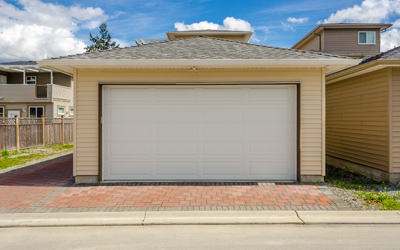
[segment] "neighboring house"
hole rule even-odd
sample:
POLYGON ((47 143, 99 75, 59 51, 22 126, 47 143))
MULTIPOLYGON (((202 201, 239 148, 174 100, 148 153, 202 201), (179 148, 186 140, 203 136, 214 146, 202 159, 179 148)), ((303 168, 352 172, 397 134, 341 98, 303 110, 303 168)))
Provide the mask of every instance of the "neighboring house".
POLYGON ((385 31, 388 28, 392 26, 392 24, 362 24, 340 23, 335 23, 331 24, 320 24, 310 32, 291 48, 295 49, 313 51, 322 51, 334 54, 357 58, 362 58, 366 56, 373 56, 380 53, 380 33, 385 31))
POLYGON ((168 32, 169 41, 54 58, 38 61, 40 65, 73 75, 75 84, 74 93, 74 174, 76 183, 87 182, 133 180, 289 180, 322 181, 325 174, 325 74, 331 74, 341 69, 359 64, 360 60, 330 55, 318 52, 307 52, 252 44, 230 40, 239 37, 243 40, 249 38, 249 32, 227 31, 207 31, 207 37, 191 32, 168 32))
POLYGON ((364 59, 358 66, 327 76, 326 98, 327 104, 326 141, 327 163, 339 167, 346 168, 378 180, 388 180, 396 183, 400 181, 400 46, 375 56, 364 59))
POLYGON ((359 65, 326 76, 326 144, 327 164, 351 170, 375 179, 396 182, 400 181, 400 48, 398 47, 380 54, 380 32, 392 24, 324 24, 317 27, 293 47, 308 50, 316 50, 318 42, 322 40, 322 46, 321 50, 360 57, 366 56, 359 65), (322 35, 321 40, 313 33, 322 35))
POLYGON ((73 86, 72 77, 66 74, 41 67, 34 61, 20 61, 16 62, 0 63, 0 118, 5 117, 16 117, 14 116, 24 117, 39 118, 43 116, 53 118, 63 115, 66 117, 73 117, 74 108, 73 105, 73 86))

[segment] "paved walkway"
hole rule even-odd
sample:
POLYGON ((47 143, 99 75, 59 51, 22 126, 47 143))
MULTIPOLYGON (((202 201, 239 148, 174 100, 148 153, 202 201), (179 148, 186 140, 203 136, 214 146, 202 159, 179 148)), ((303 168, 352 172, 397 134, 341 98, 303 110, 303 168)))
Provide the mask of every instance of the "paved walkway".
POLYGON ((225 182, 213 183, 180 183, 140 182, 87 184, 83 185, 74 184, 72 173, 72 154, 27 168, 4 174, 0 176, 0 213, 31 212, 81 212, 104 211, 138 211, 193 210, 325 210, 349 210, 348 206, 334 195, 325 187, 321 187, 314 184, 294 183, 225 182))

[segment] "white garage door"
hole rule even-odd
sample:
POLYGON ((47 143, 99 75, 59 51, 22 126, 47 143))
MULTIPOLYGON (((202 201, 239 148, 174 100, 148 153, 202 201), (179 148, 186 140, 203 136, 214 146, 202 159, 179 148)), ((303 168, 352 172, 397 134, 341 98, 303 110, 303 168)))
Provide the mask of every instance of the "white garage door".
POLYGON ((296 87, 291 85, 233 86, 103 86, 102 151, 103 180, 296 180, 296 87))

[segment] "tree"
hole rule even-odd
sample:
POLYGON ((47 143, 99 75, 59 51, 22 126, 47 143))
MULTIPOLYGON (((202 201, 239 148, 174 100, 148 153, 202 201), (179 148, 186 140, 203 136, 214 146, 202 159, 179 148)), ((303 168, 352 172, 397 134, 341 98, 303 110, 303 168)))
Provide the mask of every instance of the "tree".
POLYGON ((100 38, 97 34, 96 37, 92 37, 94 36, 89 32, 89 38, 90 40, 93 44, 89 46, 84 48, 87 52, 105 50, 110 49, 119 48, 119 44, 117 45, 115 41, 111 41, 111 36, 108 31, 106 22, 102 22, 99 27, 100 31, 99 31, 101 36, 100 38))

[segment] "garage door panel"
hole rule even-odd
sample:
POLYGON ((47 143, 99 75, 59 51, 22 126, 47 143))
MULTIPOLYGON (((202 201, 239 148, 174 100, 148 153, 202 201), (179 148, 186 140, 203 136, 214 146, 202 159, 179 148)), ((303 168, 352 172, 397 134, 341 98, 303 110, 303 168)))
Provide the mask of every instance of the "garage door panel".
POLYGON ((133 101, 131 100, 140 101, 146 101, 151 100, 151 89, 136 89, 136 91, 132 92, 133 91, 128 91, 127 92, 125 88, 112 88, 114 89, 110 89, 110 90, 106 96, 106 100, 110 102, 114 101, 118 101, 118 103, 122 101, 133 101))
POLYGON ((184 101, 197 102, 198 96, 199 95, 198 91, 194 88, 189 88, 175 89, 177 88, 170 89, 160 88, 155 90, 156 94, 156 102, 161 101, 166 101, 177 102, 184 101))
POLYGON ((206 156, 242 156, 243 154, 243 144, 241 143, 217 143, 213 142, 215 143, 204 143, 203 146, 203 155, 206 156))
POLYGON ((174 143, 157 143, 157 155, 160 156, 169 156, 167 155, 174 156, 196 156, 197 152, 197 147, 196 143, 191 143, 178 142, 174 143))
POLYGON ((226 107, 222 105, 221 105, 216 106, 203 108, 202 112, 203 116, 203 121, 206 122, 214 122, 227 121, 231 121, 242 122, 244 118, 243 114, 243 110, 241 106, 233 107, 226 107))
POLYGON ((195 124, 160 124, 162 125, 157 125, 157 137, 160 138, 165 138, 165 137, 177 139, 175 138, 195 138, 196 136, 196 132, 197 128, 195 124))
POLYGON ((127 155, 125 156, 142 155, 149 156, 150 154, 150 150, 151 144, 146 142, 138 143, 140 142, 110 142, 108 143, 109 147, 109 153, 111 157, 114 156, 122 156, 127 155))
POLYGON ((117 91, 112 87, 103 87, 103 180, 110 180, 236 180, 294 180, 296 175, 296 88, 292 86, 262 86, 226 88, 200 87, 183 88, 163 86, 144 88, 125 86, 117 91), (144 97, 135 93, 138 89, 142 90, 144 97))
POLYGON ((274 161, 276 162, 252 162, 248 165, 250 165, 250 174, 251 176, 258 175, 266 175, 277 176, 275 175, 282 176, 287 176, 291 174, 291 171, 292 167, 290 163, 291 162, 278 162, 274 161))
POLYGON ((208 176, 219 176, 220 178, 227 175, 232 176, 243 176, 244 173, 243 168, 243 163, 240 163, 232 161, 227 161, 229 162, 206 162, 202 163, 203 175, 208 176))
POLYGON ((248 92, 248 99, 251 101, 265 101, 278 100, 276 101, 283 100, 291 100, 290 94, 290 90, 289 88, 275 87, 271 87, 267 92, 265 91, 259 91, 259 89, 249 89, 248 92))
POLYGON ((194 177, 196 176, 197 172, 197 163, 195 162, 173 162, 175 163, 167 162, 157 162, 156 165, 156 173, 157 175, 168 176, 173 176, 179 173, 179 175, 188 175, 194 177))
POLYGON ((291 143, 287 142, 254 142, 249 144, 249 154, 252 156, 267 156, 265 155, 274 156, 283 156, 288 157, 292 155, 290 155, 291 143))
POLYGON ((161 107, 155 108, 156 115, 157 119, 157 121, 164 122, 168 121, 171 122, 196 122, 197 116, 197 114, 196 107, 183 107, 175 105, 176 106, 171 106, 161 107))
POLYGON ((258 123, 256 124, 251 124, 249 130, 250 128, 250 132, 249 135, 251 139, 253 137, 258 138, 277 138, 286 139, 290 140, 292 136, 291 129, 292 128, 291 124, 279 123, 258 123))
POLYGON ((280 106, 274 107, 268 106, 262 105, 264 106, 260 106, 250 107, 249 112, 249 120, 254 121, 268 121, 281 122, 285 122, 290 121, 291 117, 290 107, 284 107, 280 106))
POLYGON ((216 88, 212 88, 210 89, 200 89, 202 90, 198 93, 202 93, 202 99, 206 101, 217 101, 217 103, 223 101, 234 101, 235 104, 239 101, 243 101, 244 99, 245 92, 241 89, 234 89, 222 88, 220 89, 216 88))
POLYGON ((151 165, 149 162, 109 162, 108 165, 109 175, 118 176, 124 176, 123 179, 126 176, 137 176, 135 175, 151 177, 150 173, 151 165))
POLYGON ((144 121, 149 122, 151 119, 151 112, 150 108, 142 107, 131 107, 127 108, 126 106, 113 106, 115 107, 110 107, 108 113, 109 115, 106 114, 105 118, 109 118, 110 121, 115 121, 113 122, 122 121, 127 121, 131 120, 140 121, 144 121))
POLYGON ((114 124, 111 126, 108 124, 103 126, 103 129, 108 132, 107 133, 105 138, 106 140, 115 139, 119 140, 124 139, 130 140, 134 138, 136 139, 140 138, 142 139, 151 137, 150 136, 150 124, 114 124))
POLYGON ((226 124, 211 124, 203 125, 203 129, 202 130, 204 139, 215 138, 227 137, 232 138, 242 138, 243 136, 243 126, 244 125, 240 124, 224 123, 226 124))

